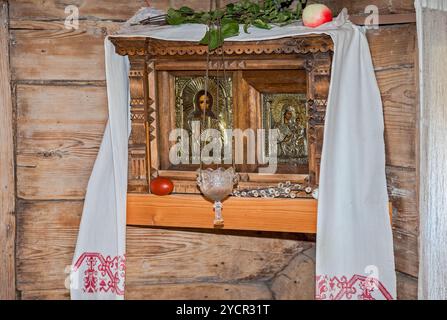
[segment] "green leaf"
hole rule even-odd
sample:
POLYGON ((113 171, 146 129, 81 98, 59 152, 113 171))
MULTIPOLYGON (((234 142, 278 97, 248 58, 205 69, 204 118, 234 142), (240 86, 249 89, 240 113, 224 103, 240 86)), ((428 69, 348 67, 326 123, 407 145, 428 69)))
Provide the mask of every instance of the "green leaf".
POLYGON ((301 16, 303 8, 302 10, 302 6, 303 4, 301 2, 297 4, 296 7, 295 15, 298 19, 301 16))
POLYGON ((210 51, 214 50, 219 47, 223 44, 223 39, 221 35, 218 31, 217 29, 212 29, 208 31, 207 31, 205 35, 200 41, 199 43, 202 45, 208 45, 210 51))
POLYGON ((208 24, 209 23, 211 19, 211 15, 209 13, 205 13, 200 17, 200 21, 204 24, 208 24))
POLYGON ((272 28, 270 24, 267 23, 260 19, 257 19, 253 21, 253 25, 256 27, 263 29, 270 29, 272 28))
POLYGON ((251 5, 250 1, 246 0, 241 0, 242 7, 245 9, 249 9, 251 5))
POLYGON ((171 25, 179 25, 184 23, 185 21, 183 17, 167 17, 167 23, 171 25))
POLYGON ((260 8, 258 4, 256 3, 255 3, 251 5, 248 9, 249 12, 254 14, 258 14, 260 12, 260 8))
POLYGON ((212 26, 211 30, 205 34, 200 43, 204 45, 208 45, 210 50, 214 50, 222 45, 225 39, 235 36, 239 34, 239 25, 242 24, 244 32, 248 33, 249 27, 253 26, 264 29, 271 29, 273 24, 277 26, 285 26, 301 18, 302 14, 302 4, 308 1, 302 0, 297 1, 296 9, 291 9, 290 6, 279 9, 279 5, 289 4, 291 0, 265 0, 261 1, 255 0, 240 0, 236 2, 228 4, 223 8, 208 12, 200 11, 195 11, 186 5, 177 10, 170 8, 167 15, 167 23, 173 25, 177 25, 185 23, 200 23, 212 26))
POLYGON ((181 13, 176 10, 171 8, 171 9, 168 10, 167 21, 168 24, 173 25, 178 25, 184 23, 185 19, 183 17, 181 13))
POLYGON ((172 8, 169 8, 167 12, 168 17, 172 17, 176 16, 181 15, 178 11, 172 8))
POLYGON ((189 7, 185 6, 182 6, 178 11, 183 14, 190 15, 190 14, 194 14, 195 12, 194 10, 189 7))
POLYGON ((280 23, 285 21, 289 18, 285 15, 287 14, 285 14, 281 12, 281 13, 278 14, 276 19, 278 23, 279 22, 280 23))
POLYGON ((209 31, 207 31, 204 36, 200 41, 199 44, 204 45, 208 45, 210 41, 209 36, 210 38, 210 34, 209 31))
POLYGON ((226 5, 226 8, 227 14, 231 14, 230 15, 235 11, 235 7, 234 3, 230 3, 226 5))
POLYGON ((276 12, 276 8, 277 7, 273 6, 269 8, 265 11, 268 13, 272 13, 276 12))
POLYGON ((223 43, 223 38, 222 40, 220 33, 216 30, 218 29, 212 29, 211 31, 210 29, 209 46, 209 50, 211 51, 216 49, 222 45, 223 43))
POLYGON ((245 23, 244 26, 244 31, 245 33, 249 33, 248 30, 248 29, 250 25, 249 21, 248 23, 245 23))
POLYGON ((224 16, 225 12, 222 10, 217 10, 215 11, 214 11, 212 16, 213 20, 218 20, 222 18, 224 16))
POLYGON ((226 22, 226 23, 222 25, 221 29, 222 35, 224 39, 235 36, 239 35, 239 24, 238 22, 233 20, 233 21, 226 22))

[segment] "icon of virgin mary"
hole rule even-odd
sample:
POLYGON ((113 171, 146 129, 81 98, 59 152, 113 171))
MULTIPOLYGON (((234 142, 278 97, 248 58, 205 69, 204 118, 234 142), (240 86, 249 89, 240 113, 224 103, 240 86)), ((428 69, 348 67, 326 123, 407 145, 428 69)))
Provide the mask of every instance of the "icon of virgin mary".
POLYGON ((281 158, 294 159, 298 159, 307 157, 306 128, 302 126, 303 119, 298 115, 295 108, 290 105, 285 105, 282 112, 281 122, 276 125, 279 130, 279 145, 278 156, 281 158))
POLYGON ((282 117, 281 122, 276 125, 279 131, 279 157, 288 157, 292 156, 295 147, 293 141, 294 125, 294 121, 295 109, 291 106, 285 106, 282 113, 282 117))

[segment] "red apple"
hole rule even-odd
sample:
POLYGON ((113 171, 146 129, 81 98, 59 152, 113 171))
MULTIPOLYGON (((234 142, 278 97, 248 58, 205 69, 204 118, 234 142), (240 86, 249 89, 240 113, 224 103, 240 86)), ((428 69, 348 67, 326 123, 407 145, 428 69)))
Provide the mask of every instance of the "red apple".
POLYGON ((161 196, 168 195, 173 191, 174 187, 173 183, 170 179, 159 177, 154 179, 153 179, 150 184, 150 189, 153 194, 161 196))
POLYGON ((326 6, 322 4, 311 4, 306 6, 304 10, 302 15, 303 23, 305 26, 314 28, 319 26, 325 23, 332 21, 333 16, 331 10, 326 6))

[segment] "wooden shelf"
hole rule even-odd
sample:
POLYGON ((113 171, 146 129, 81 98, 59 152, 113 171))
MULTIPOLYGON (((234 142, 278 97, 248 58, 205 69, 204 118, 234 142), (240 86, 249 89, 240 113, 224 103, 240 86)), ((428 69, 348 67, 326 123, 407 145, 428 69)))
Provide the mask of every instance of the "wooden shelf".
MULTIPOLYGON (((267 199, 230 197, 223 202, 223 213, 225 224, 223 229, 234 230, 250 230, 307 233, 316 233, 317 201, 313 199, 267 199)), ((214 214, 212 204, 200 195, 174 195, 164 196, 128 194, 127 225, 171 227, 194 228, 214 228, 213 224, 214 214)))
MULTIPOLYGON (((231 197, 224 201, 223 213, 225 222, 224 230, 244 230, 307 233, 315 234, 317 222, 317 201, 313 199, 275 199, 241 198, 231 197)), ((178 195, 160 196, 140 194, 129 194, 127 206, 127 224, 135 226, 194 228, 214 229, 213 222, 214 214, 211 202, 199 195, 178 195)), ((392 212, 390 205, 390 213, 392 212)))

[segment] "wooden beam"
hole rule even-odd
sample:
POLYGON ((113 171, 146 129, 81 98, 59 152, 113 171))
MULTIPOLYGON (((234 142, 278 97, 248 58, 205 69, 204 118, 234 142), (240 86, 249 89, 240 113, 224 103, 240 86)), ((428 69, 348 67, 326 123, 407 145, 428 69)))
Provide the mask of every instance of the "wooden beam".
MULTIPOLYGON (((225 222, 223 229, 232 230, 244 230, 303 233, 315 234, 317 230, 317 201, 313 199, 271 199, 230 197, 223 202, 223 214, 225 222)), ((128 194, 127 203, 127 224, 134 226, 168 227, 187 228, 198 228, 213 229, 213 203, 198 195, 192 195, 180 194, 165 196, 134 194, 128 194)), ((392 210, 390 205, 390 215, 392 210)))
POLYGON ((447 34, 444 29, 447 24, 447 12, 440 10, 423 10, 420 18, 421 26, 418 49, 420 50, 419 61, 419 99, 420 105, 419 128, 419 201, 420 223, 419 253, 420 257, 419 272, 419 300, 447 300, 447 270, 445 266, 447 259, 447 253, 445 249, 447 230, 447 219, 446 210, 447 198, 446 194, 447 184, 447 121, 446 104, 447 94, 444 89, 447 85, 447 64, 445 64, 445 58, 447 54, 447 34))
POLYGON ((9 57, 9 38, 8 15, 8 6, 7 1, 0 1, 0 300, 6 299, 11 300, 16 298, 15 277, 15 193, 14 170, 14 149, 13 126, 13 116, 10 80, 9 57))
MULTIPOLYGON (((409 13, 407 14, 390 14, 386 15, 382 14, 379 15, 379 25, 405 24, 410 23, 416 23, 416 17, 415 13, 409 13)), ((350 21, 358 25, 365 25, 365 21, 368 16, 362 15, 353 15, 349 17, 350 21)))

